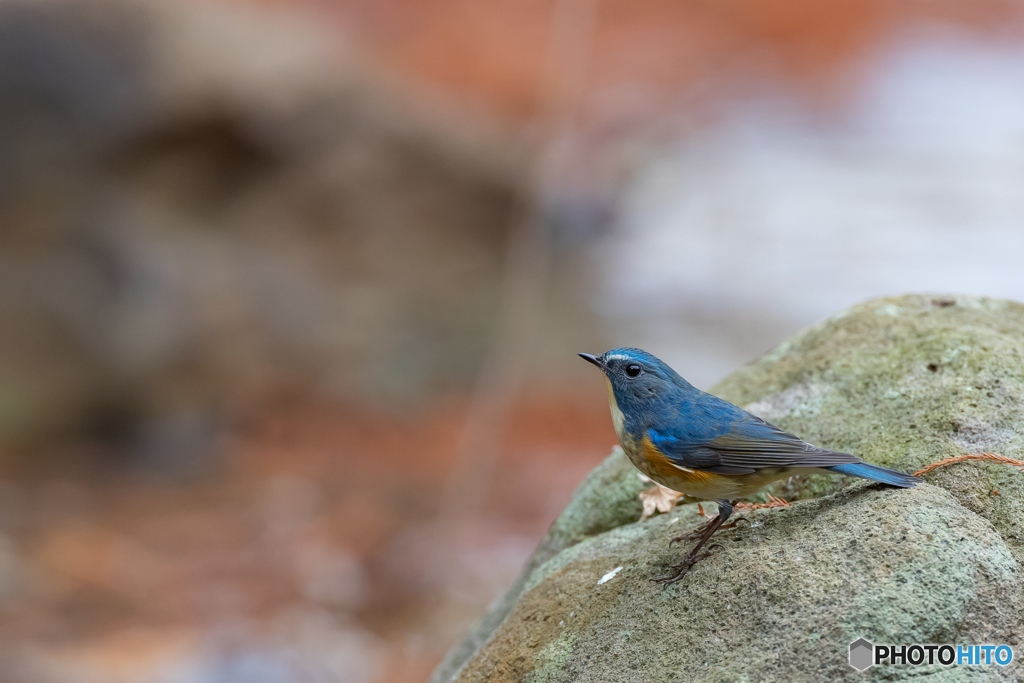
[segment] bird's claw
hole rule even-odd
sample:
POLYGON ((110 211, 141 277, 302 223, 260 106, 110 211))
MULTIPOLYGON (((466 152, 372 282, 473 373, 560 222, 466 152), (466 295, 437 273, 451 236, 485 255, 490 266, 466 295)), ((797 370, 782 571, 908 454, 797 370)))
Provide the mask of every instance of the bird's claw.
POLYGON ((673 543, 680 542, 686 540, 690 540, 692 532, 685 534, 672 538, 669 542, 669 547, 671 547, 673 543))
POLYGON ((701 552, 687 556, 682 563, 671 566, 676 571, 669 576, 651 579, 654 582, 666 586, 676 583, 684 576, 685 576, 695 563, 711 555, 716 548, 722 548, 721 544, 713 544, 705 549, 701 552))
MULTIPOLYGON (((680 542, 686 540, 693 540, 699 538, 715 520, 713 519, 700 525, 689 532, 673 538, 669 542, 669 548, 676 542, 680 542)), ((745 522, 749 525, 749 520, 745 517, 740 516, 734 519, 734 521, 721 525, 718 530, 733 528, 741 521, 745 522)))
POLYGON ((693 540, 700 537, 717 519, 717 517, 703 523, 689 532, 673 538, 669 542, 669 547, 676 542, 688 540, 693 540))
POLYGON ((741 516, 737 517, 733 521, 727 524, 723 524, 721 528, 732 528, 736 526, 740 521, 747 522, 748 526, 752 523, 745 517, 741 516))

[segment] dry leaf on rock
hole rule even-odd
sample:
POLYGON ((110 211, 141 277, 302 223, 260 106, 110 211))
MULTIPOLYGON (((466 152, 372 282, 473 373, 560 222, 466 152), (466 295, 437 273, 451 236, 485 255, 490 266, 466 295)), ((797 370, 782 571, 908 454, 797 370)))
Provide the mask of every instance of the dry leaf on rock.
POLYGON ((675 506, 677 502, 684 494, 680 493, 669 488, 656 483, 653 487, 643 491, 639 494, 643 507, 643 509, 640 521, 643 521, 655 513, 655 511, 665 513, 671 511, 675 506))

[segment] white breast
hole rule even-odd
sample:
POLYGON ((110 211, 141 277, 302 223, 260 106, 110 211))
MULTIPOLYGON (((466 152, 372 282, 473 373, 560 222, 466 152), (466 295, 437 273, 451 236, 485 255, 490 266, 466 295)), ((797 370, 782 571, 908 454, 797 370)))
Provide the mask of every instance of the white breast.
POLYGON ((620 444, 623 443, 624 415, 617 405, 613 389, 610 382, 606 376, 605 380, 607 387, 610 409, 614 427, 617 437, 619 438, 620 444))

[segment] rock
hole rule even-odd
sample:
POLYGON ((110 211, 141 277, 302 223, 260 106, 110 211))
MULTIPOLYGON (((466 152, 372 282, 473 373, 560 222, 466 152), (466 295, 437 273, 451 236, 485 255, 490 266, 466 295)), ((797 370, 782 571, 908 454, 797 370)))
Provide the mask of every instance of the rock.
MULTIPOLYGON (((715 537, 723 546, 675 585, 664 589, 648 580, 668 572, 687 550, 667 541, 699 523, 694 504, 638 524, 639 504, 627 498, 643 486, 620 452, 615 452, 588 477, 528 563, 515 587, 484 616, 471 638, 451 652, 431 681, 502 681, 851 680, 862 675, 847 664, 848 644, 861 637, 876 643, 1016 644, 1024 628, 1020 563, 1022 558, 1021 507, 1024 503, 1021 473, 1003 464, 970 462, 952 465, 924 476, 929 483, 906 491, 828 476, 798 477, 769 489, 797 500, 791 507, 746 513, 750 522, 715 537)), ((866 302, 808 329, 725 380, 712 391, 821 446, 854 452, 869 461, 909 472, 951 455, 988 450, 1019 458, 1024 452, 1024 306, 1015 302, 963 296, 906 296, 866 302)), ((1012 667, 942 667, 882 666, 877 674, 894 681, 930 673, 947 680, 1002 679, 1013 675, 1012 667)))
MULTIPOLYGON (((1024 459, 1024 305, 1013 301, 967 296, 909 296, 867 301, 808 329, 727 378, 711 391, 812 442, 833 449, 855 453, 864 460, 910 473, 946 457, 988 450, 1024 459)), ((1021 562, 1024 550, 1024 479, 1015 468, 993 463, 971 463, 935 470, 926 480, 947 489, 963 506, 987 518, 998 530, 1021 562)), ((767 491, 791 499, 815 497, 837 490, 843 483, 842 478, 814 475, 777 483, 767 491)))
POLYGON ((536 569, 553 557, 588 537, 620 527, 638 519, 642 510, 638 493, 649 485, 643 483, 621 449, 616 446, 608 457, 592 471, 577 488, 569 504, 553 524, 528 561, 509 591, 492 605, 487 614, 471 627, 470 632, 460 644, 451 649, 432 677, 431 682, 447 681, 458 668, 462 666, 493 633, 512 607, 536 569))

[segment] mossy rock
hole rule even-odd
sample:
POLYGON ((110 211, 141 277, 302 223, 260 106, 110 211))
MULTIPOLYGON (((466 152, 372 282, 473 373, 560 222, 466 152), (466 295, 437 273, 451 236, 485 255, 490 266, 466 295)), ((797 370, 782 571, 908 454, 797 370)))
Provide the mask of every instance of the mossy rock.
MULTIPOLYGON (((725 379, 711 391, 822 447, 854 453, 869 462, 909 473, 949 456, 988 451, 1024 459, 1024 304, 982 297, 912 295, 865 302, 814 326, 725 379)), ((975 462, 938 469, 925 479, 948 490, 961 504, 992 521, 1020 561, 1024 558, 1024 479, 1016 469, 1002 464, 975 462)), ((789 499, 811 498, 830 493, 846 483, 840 476, 812 475, 781 482, 766 490, 789 499)))
MULTIPOLYGON (((969 462, 941 468, 925 477, 930 484, 909 491, 829 476, 795 477, 768 490, 798 501, 790 507, 749 513, 750 522, 715 537, 724 546, 667 590, 649 581, 680 559, 686 548, 667 547, 667 540, 699 522, 691 504, 639 524, 638 493, 644 486, 618 449, 587 477, 528 563, 517 582, 435 672, 432 681, 561 681, 832 680, 864 678, 847 665, 847 647, 860 636, 877 643, 1016 643, 1024 629, 1020 563, 1024 554, 1024 475, 1004 464, 969 462), (614 577, 599 585, 600 579, 621 566, 614 577)), ((909 472, 951 455, 988 450, 1020 458, 1024 453, 1024 306, 1015 302, 966 296, 906 296, 866 302, 812 327, 729 377, 711 391, 820 446, 855 453, 866 461, 909 472)), ((941 680, 1019 679, 1019 664, 1006 667, 877 667, 868 676, 894 681, 927 674, 941 680)))

